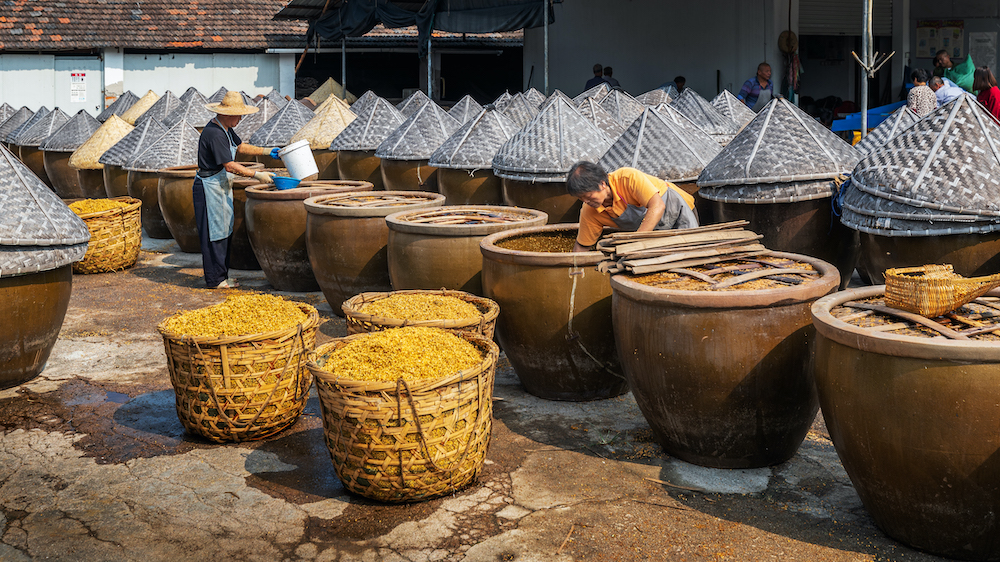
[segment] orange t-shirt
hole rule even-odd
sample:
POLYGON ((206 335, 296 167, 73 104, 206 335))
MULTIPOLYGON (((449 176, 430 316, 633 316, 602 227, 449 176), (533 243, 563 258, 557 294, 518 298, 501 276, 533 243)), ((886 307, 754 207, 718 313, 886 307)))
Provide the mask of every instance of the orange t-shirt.
POLYGON ((580 213, 580 225, 577 241, 581 246, 593 246, 601 236, 605 226, 613 228, 617 226, 614 220, 624 212, 629 204, 643 208, 653 195, 662 196, 671 188, 680 194, 689 208, 694 209, 694 198, 675 185, 630 167, 624 167, 608 174, 608 183, 612 192, 613 204, 611 208, 602 207, 596 208, 584 204, 580 213))

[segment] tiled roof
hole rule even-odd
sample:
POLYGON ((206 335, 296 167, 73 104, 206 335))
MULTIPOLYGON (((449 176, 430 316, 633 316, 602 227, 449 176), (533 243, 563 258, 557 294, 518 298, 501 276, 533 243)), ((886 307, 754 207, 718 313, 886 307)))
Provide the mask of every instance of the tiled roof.
POLYGON ((238 49, 261 50, 272 48, 304 47, 307 22, 292 20, 274 21, 273 16, 285 6, 286 0, 0 0, 0 50, 11 51, 65 50, 116 47, 139 49, 238 49))
MULTIPOLYGON (((433 44, 437 46, 483 46, 506 47, 523 46, 523 30, 489 33, 457 33, 435 30, 432 35, 433 44)), ((416 45, 418 33, 416 26, 397 28, 387 28, 379 23, 363 37, 348 37, 346 43, 369 46, 412 46, 416 45)))

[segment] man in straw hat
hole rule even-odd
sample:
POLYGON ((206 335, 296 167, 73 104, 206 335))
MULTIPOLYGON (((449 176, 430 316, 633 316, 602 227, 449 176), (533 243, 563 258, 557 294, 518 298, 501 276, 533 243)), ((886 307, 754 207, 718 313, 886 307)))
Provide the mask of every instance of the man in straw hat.
POLYGON ((252 155, 269 155, 276 159, 278 148, 272 150, 243 143, 233 129, 240 121, 243 116, 257 112, 259 108, 246 105, 238 91, 229 91, 221 102, 206 104, 207 108, 217 115, 207 124, 200 135, 198 149, 198 169, 193 186, 194 209, 201 247, 205 280, 208 287, 221 289, 238 287, 237 281, 228 277, 229 261, 229 244, 234 225, 234 208, 231 179, 231 174, 246 177, 252 177, 263 183, 273 183, 272 174, 260 171, 254 172, 235 161, 237 154, 252 155))
POLYGON ((630 167, 623 167, 609 174, 599 165, 591 162, 581 161, 573 165, 567 175, 567 192, 584 203, 580 213, 578 234, 573 252, 589 251, 601 237, 604 227, 617 228, 624 231, 639 232, 680 228, 691 228, 699 226, 694 210, 694 198, 673 184, 630 167))

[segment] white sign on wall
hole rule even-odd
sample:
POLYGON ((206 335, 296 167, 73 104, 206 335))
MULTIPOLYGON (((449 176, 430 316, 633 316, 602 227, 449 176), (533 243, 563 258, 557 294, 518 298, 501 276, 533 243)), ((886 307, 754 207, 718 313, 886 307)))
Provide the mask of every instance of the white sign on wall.
POLYGON ((973 61, 976 66, 987 66, 992 69, 996 69, 997 39, 997 32, 971 32, 969 35, 969 51, 973 61))
POLYGON ((70 103, 82 103, 86 102, 87 93, 86 84, 86 73, 71 73, 70 94, 70 103))

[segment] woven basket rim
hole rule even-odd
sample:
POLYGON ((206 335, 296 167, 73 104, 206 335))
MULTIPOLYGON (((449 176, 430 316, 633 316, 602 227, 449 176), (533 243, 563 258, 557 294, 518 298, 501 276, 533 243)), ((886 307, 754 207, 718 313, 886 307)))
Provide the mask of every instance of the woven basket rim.
POLYGON ((475 327, 485 322, 490 322, 496 319, 499 314, 499 305, 493 300, 466 292, 462 291, 444 289, 438 290, 421 290, 417 289, 383 292, 366 292, 355 295, 342 303, 342 309, 346 315, 362 322, 369 322, 390 327, 437 327, 450 329, 466 327, 475 327), (395 295, 431 295, 455 297, 475 305, 480 311, 480 315, 474 318, 456 319, 440 319, 413 321, 409 320, 368 314, 360 311, 361 306, 367 303, 386 298, 395 295))
MULTIPOLYGON (((374 332, 366 332, 337 338, 318 347, 310 354, 306 365, 316 379, 324 383, 340 387, 346 392, 396 392, 398 382, 366 381, 337 377, 317 363, 317 359, 336 349, 337 347, 372 334, 374 332)), ((492 339, 471 331, 450 332, 467 340, 481 349, 485 347, 481 362, 475 366, 461 370, 451 375, 435 379, 426 379, 406 381, 411 392, 428 390, 448 386, 461 381, 476 379, 499 359, 499 349, 492 339)))
POLYGON ((119 214, 123 214, 134 211, 140 207, 142 203, 141 200, 128 196, 118 196, 120 197, 107 198, 110 200, 128 203, 127 207, 119 207, 101 211, 79 215, 79 218, 85 220, 110 215, 119 214))
POLYGON ((320 321, 317 309, 310 304, 290 300, 308 316, 305 321, 285 329, 240 336, 194 336, 173 332, 163 328, 163 323, 176 314, 167 317, 157 325, 157 330, 163 337, 188 344, 195 343, 201 345, 228 345, 246 343, 261 340, 279 339, 279 337, 296 334, 300 328, 304 331, 319 325, 320 321))

